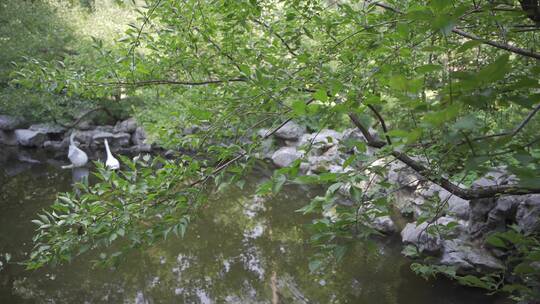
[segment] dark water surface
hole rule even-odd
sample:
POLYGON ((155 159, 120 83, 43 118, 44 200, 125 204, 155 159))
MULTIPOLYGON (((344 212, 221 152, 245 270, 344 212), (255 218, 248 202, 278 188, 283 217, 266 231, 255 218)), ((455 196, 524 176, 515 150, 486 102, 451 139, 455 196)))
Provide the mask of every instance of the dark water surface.
POLYGON ((411 273, 408 261, 401 256, 398 239, 382 241, 376 250, 364 250, 361 243, 347 255, 344 262, 320 275, 309 274, 308 259, 316 252, 308 245, 309 234, 306 225, 312 220, 293 211, 304 205, 314 193, 299 187, 286 187, 281 196, 270 200, 263 200, 253 195, 256 185, 266 179, 264 172, 252 175, 244 190, 230 189, 214 200, 190 226, 184 239, 172 237, 158 245, 128 255, 116 269, 91 268, 91 261, 99 252, 77 258, 71 264, 29 272, 15 263, 24 259, 30 249, 34 226, 30 221, 37 212, 51 204, 57 193, 71 190, 73 171, 59 169, 60 163, 50 160, 47 156, 12 151, 0 145, 0 274, 0 303, 409 303, 413 304, 434 303, 495 303, 495 299, 484 295, 482 291, 461 287, 445 280, 427 282, 411 273), (11 264, 5 261, 6 253, 11 257, 11 264))

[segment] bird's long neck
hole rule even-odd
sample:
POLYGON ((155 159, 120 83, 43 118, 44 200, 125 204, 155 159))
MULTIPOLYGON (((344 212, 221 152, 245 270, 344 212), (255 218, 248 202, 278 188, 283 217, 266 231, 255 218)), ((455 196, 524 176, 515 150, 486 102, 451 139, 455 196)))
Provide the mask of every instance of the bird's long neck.
POLYGON ((70 136, 70 145, 74 145, 74 141, 75 133, 73 132, 70 136))
POLYGON ((107 155, 108 157, 112 157, 112 154, 109 147, 107 139, 104 140, 107 155))

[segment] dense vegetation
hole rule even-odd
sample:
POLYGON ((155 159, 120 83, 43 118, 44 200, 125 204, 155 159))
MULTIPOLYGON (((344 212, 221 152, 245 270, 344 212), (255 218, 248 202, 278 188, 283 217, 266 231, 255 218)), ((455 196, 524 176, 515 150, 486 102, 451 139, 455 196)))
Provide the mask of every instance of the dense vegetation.
MULTIPOLYGON (((276 170, 271 181, 258 189, 261 195, 275 195, 286 182, 329 185, 327 194, 304 208, 306 212, 322 212, 334 203, 334 192, 345 183, 360 184, 372 174, 383 174, 384 166, 367 166, 378 159, 399 160, 454 195, 467 199, 540 192, 540 155, 539 120, 534 118, 540 108, 540 55, 538 48, 540 14, 539 1, 428 0, 424 1, 317 1, 313 0, 237 1, 153 0, 142 7, 118 6, 119 11, 137 12, 137 21, 129 23, 122 37, 107 33, 92 39, 71 36, 88 25, 75 29, 50 32, 34 41, 13 39, 21 43, 2 55, 1 65, 14 60, 16 66, 2 66, 3 95, 15 90, 29 95, 48 93, 51 99, 35 100, 30 104, 2 100, 8 110, 24 112, 30 106, 35 117, 50 108, 49 116, 61 121, 76 118, 57 109, 74 107, 73 103, 83 101, 86 108, 135 113, 163 146, 199 151, 195 155, 179 154, 173 162, 159 158, 123 159, 127 169, 116 173, 100 169, 98 185, 83 188, 82 196, 61 196, 53 207, 55 212, 42 215, 29 268, 67 261, 89 249, 108 246, 118 238, 125 238, 126 248, 147 245, 173 233, 183 234, 210 192, 243 185, 242 177, 255 163, 254 154, 261 149, 256 130, 262 127, 275 131, 290 119, 306 124, 315 131, 329 127, 340 129, 355 125, 368 141, 347 143, 362 152, 369 147, 380 149, 371 157, 358 153, 344 164, 355 169, 347 173, 322 173, 312 176, 299 176, 300 160, 287 168, 276 170), (469 184, 492 167, 504 166, 520 179, 518 184, 470 189, 469 184), (186 136, 183 128, 194 125, 204 126, 203 131, 186 136), (87 41, 75 51, 66 50, 69 40, 87 41), (56 49, 42 53, 37 50, 44 38, 56 49), (120 92, 129 98, 117 98, 120 92)), ((368 237, 373 232, 359 222, 355 208, 344 208, 336 221, 318 220, 314 239, 324 252, 343 256, 346 243, 356 236, 368 237)), ((504 291, 530 298, 539 275, 513 267, 540 260, 538 236, 518 233, 499 237, 505 247, 518 248, 517 261, 506 270, 522 279, 504 291)), ((377 195, 378 189, 392 186, 369 181, 367 187, 352 187, 351 192, 359 207, 371 200, 384 212, 388 197, 377 195)), ((35 1, 31 6, 39 6, 54 18, 67 4, 35 1)), ((489 278, 476 281, 462 282, 498 291, 504 287, 489 278)), ((2 4, 2 8, 25 13, 26 2, 2 4)), ((58 22, 39 20, 51 28, 58 22)), ((325 255, 310 265, 315 270, 325 255)), ((441 270, 421 269, 424 274, 441 270)))

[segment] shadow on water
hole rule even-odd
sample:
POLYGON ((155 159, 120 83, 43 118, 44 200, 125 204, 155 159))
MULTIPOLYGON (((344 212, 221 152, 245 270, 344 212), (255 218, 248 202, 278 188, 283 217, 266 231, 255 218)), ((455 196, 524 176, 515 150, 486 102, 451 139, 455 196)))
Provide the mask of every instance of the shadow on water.
MULTIPOLYGON (((0 303, 405 303, 492 303, 496 300, 478 290, 461 287, 445 280, 427 282, 411 273, 408 261, 401 256, 398 237, 378 242, 376 250, 369 250, 360 242, 341 264, 316 275, 310 273, 308 269, 309 258, 316 252, 308 243, 309 234, 306 228, 311 219, 295 212, 317 193, 311 189, 299 187, 286 187, 280 196, 270 199, 263 199, 253 194, 257 185, 266 180, 265 172, 259 172, 250 176, 244 189, 230 188, 215 196, 189 228, 184 239, 172 237, 151 247, 131 252, 118 267, 113 269, 91 268, 92 262, 101 252, 92 252, 74 260, 71 264, 29 272, 14 263, 4 264, 0 271, 0 303)), ((10 253, 14 262, 23 260, 31 248, 31 240, 34 228, 30 222, 38 211, 50 205, 58 192, 70 191, 72 182, 88 176, 89 170, 60 170, 58 164, 42 155, 29 154, 25 156, 36 161, 22 161, 16 153, 0 156, 0 179, 2 183, 0 197, 0 254, 10 253)))

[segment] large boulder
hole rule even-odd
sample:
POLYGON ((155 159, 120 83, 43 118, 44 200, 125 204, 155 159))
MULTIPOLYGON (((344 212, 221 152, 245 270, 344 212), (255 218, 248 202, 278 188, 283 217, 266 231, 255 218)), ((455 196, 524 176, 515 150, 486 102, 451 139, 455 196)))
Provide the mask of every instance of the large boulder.
POLYGON ((302 126, 292 121, 287 122, 287 123, 274 133, 275 136, 282 139, 289 140, 296 140, 300 138, 305 132, 306 130, 305 126, 302 126))
POLYGON ((298 151, 295 147, 282 147, 273 153, 272 157, 271 157, 274 164, 278 167, 283 168, 281 167, 286 167, 290 165, 296 160, 301 158, 302 157, 302 153, 298 151))
POLYGON ((540 233, 540 194, 535 194, 529 195, 522 196, 522 200, 519 204, 517 208, 516 217, 516 221, 520 228, 527 234, 540 233))
POLYGON ((504 270, 505 268, 504 264, 490 253, 490 252, 480 247, 473 243, 457 238, 458 239, 446 240, 443 243, 443 252, 440 260, 440 264, 456 267, 456 271, 460 274, 471 273, 471 272, 480 273, 490 272, 504 270))
POLYGON ((10 131, 24 127, 24 121, 21 119, 14 117, 6 115, 0 115, 0 130, 10 131))
POLYGON ((493 231, 502 231, 506 230, 507 225, 515 222, 516 214, 518 207, 523 200, 523 196, 505 196, 498 198, 488 198, 472 200, 470 202, 471 210, 469 220, 469 232, 472 237, 477 238, 481 238, 489 233, 493 231))
POLYGON ((133 133, 137 128, 137 123, 135 119, 134 118, 130 118, 123 121, 117 123, 114 128, 114 132, 117 133, 133 133))
POLYGON ((8 131, 0 130, 0 144, 2 145, 6 145, 13 146, 18 145, 18 142, 16 137, 13 131, 8 131))
POLYGON ((44 133, 39 132, 26 129, 17 129, 14 133, 16 138, 19 145, 27 147, 41 147, 43 144, 47 139, 47 135, 44 133))
POLYGON ((436 194, 441 202, 446 202, 448 206, 448 212, 453 215, 460 219, 467 220, 469 219, 470 210, 469 201, 452 194, 450 192, 435 184, 429 182, 416 189, 416 193, 426 198, 434 197, 436 194))
POLYGON ((460 223, 457 219, 446 216, 438 219, 433 223, 424 222, 418 226, 416 223, 408 223, 401 232, 402 241, 406 244, 412 244, 416 246, 420 252, 424 252, 428 254, 436 254, 440 253, 443 247, 443 242, 441 237, 434 231, 435 225, 439 225, 446 226, 451 223, 458 223, 456 234, 459 233, 463 228, 463 223, 460 223))
POLYGON ((136 145, 142 145, 147 144, 147 140, 146 142, 147 136, 145 130, 141 127, 137 127, 133 134, 131 138, 132 142, 136 145))

